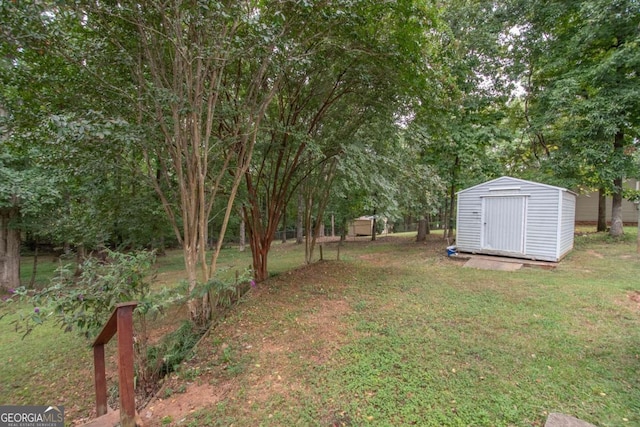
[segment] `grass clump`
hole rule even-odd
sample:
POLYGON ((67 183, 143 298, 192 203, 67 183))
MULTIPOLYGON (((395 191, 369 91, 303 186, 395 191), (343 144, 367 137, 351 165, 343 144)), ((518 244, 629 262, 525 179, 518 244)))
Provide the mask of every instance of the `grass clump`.
POLYGON ((186 359, 202 335, 202 331, 195 327, 192 322, 184 321, 176 330, 162 337, 159 343, 154 345, 149 345, 147 349, 147 366, 151 368, 157 378, 162 377, 171 372, 176 371, 177 367, 186 359))

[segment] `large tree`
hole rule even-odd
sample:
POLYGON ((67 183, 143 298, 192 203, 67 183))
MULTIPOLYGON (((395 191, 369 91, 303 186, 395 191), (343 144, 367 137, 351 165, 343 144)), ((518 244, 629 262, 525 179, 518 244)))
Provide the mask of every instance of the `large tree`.
MULTIPOLYGON (((282 70, 281 87, 269 113, 268 130, 257 144, 257 162, 246 174, 248 197, 245 209, 252 248, 256 278, 263 281, 268 275, 267 259, 270 246, 286 206, 303 183, 308 190, 305 195, 308 209, 329 194, 334 169, 333 157, 344 151, 342 146, 349 143, 355 132, 374 115, 384 116, 388 126, 393 126, 393 114, 398 111, 409 90, 416 81, 425 79, 425 60, 428 30, 434 26, 434 13, 429 7, 408 1, 378 3, 366 1, 337 1, 330 4, 309 2, 304 8, 294 11, 284 8, 284 14, 288 21, 294 12, 304 14, 307 18, 301 21, 300 38, 287 47, 297 54, 297 59, 282 70), (323 179, 320 190, 310 184, 312 177, 323 179)), ((307 210, 306 215, 317 223, 321 222, 324 203, 319 203, 320 210, 312 213, 307 210)), ((307 249, 307 254, 311 253, 312 244, 307 249)))
MULTIPOLYGON (((421 94, 422 99, 404 135, 406 142, 415 148, 415 161, 421 164, 437 176, 439 182, 447 188, 446 193, 441 192, 439 207, 445 231, 445 237, 452 238, 455 218, 455 194, 459 189, 493 176, 500 171, 493 147, 501 140, 510 136, 500 129, 504 105, 509 96, 512 85, 507 76, 503 61, 504 49, 500 42, 502 25, 495 14, 495 2, 486 0, 474 2, 451 0, 442 11, 442 30, 439 32, 434 90, 421 94)), ((419 216, 429 214, 428 209, 419 216)))
POLYGON ((43 17, 44 7, 38 4, 17 4, 3 2, 0 6, 2 15, 0 46, 0 176, 0 252, 2 277, 0 287, 20 287, 19 273, 21 236, 28 230, 31 234, 43 234, 43 228, 36 225, 51 218, 51 212, 61 203, 61 179, 65 174, 60 164, 57 169, 48 167, 48 148, 44 142, 52 142, 47 130, 50 115, 63 105, 78 106, 71 96, 58 92, 64 83, 72 83, 72 75, 60 60, 49 52, 45 34, 48 27, 56 26, 43 17))
MULTIPOLYGON (((216 261, 233 206, 234 195, 250 162, 255 138, 265 112, 279 85, 275 66, 289 60, 284 28, 290 24, 258 2, 226 2, 207 4, 177 0, 143 5, 84 1, 71 4, 40 2, 3 3, 3 15, 25 17, 36 31, 22 31, 13 52, 39 54, 52 59, 63 69, 74 69, 80 83, 64 87, 52 85, 59 93, 51 98, 59 103, 59 108, 44 111, 43 117, 54 114, 63 119, 56 123, 64 135, 58 152, 71 147, 90 151, 109 160, 113 151, 126 150, 117 154, 130 169, 132 178, 146 177, 146 182, 155 189, 174 231, 175 238, 182 244, 189 286, 189 308, 194 321, 205 323, 210 316, 211 308, 206 291, 197 296, 197 283, 208 283, 215 271, 216 261), (211 259, 207 259, 206 248, 211 210, 221 194, 227 206, 218 237, 218 245, 211 259), (104 117, 106 123, 119 123, 117 135, 98 132, 94 116, 104 117), (89 101, 82 109, 75 98, 89 101)), ((30 73, 35 78, 48 77, 47 70, 30 73)), ((117 180, 125 175, 118 174, 108 181, 118 189, 117 180)), ((14 20, 12 28, 20 29, 19 20, 14 20)), ((56 75, 57 68, 51 67, 50 74, 56 75)))
MULTIPOLYGON (((2 7, 2 40, 0 44, 0 103, 3 107, 0 122, 6 188, 13 189, 3 198, 16 200, 11 210, 14 217, 10 222, 17 236, 25 236, 35 244, 40 241, 75 250, 80 257, 88 250, 104 245, 123 246, 145 246, 157 236, 159 243, 166 234, 166 220, 157 213, 161 204, 140 181, 141 155, 131 148, 134 136, 122 115, 128 110, 127 98, 119 96, 109 98, 104 87, 126 87, 128 76, 123 73, 106 73, 96 76, 92 62, 100 56, 91 50, 96 48, 82 20, 78 20, 76 12, 48 2, 4 3, 2 7)), ((111 52, 99 52, 106 58, 111 52)), ((14 281, 13 288, 20 285, 14 281)))
MULTIPOLYGON (((199 281, 207 283, 213 276, 236 194, 242 178, 249 166, 257 133, 265 111, 278 87, 278 80, 271 68, 275 60, 285 57, 284 42, 279 38, 286 23, 264 14, 257 1, 238 4, 234 2, 214 8, 204 8, 195 3, 176 1, 165 7, 108 11, 98 10, 104 26, 112 25, 114 14, 123 26, 129 29, 136 42, 129 53, 136 91, 143 100, 138 111, 141 117, 140 124, 145 130, 141 146, 150 180, 161 199, 183 249, 190 293, 194 292, 199 281), (211 258, 207 260, 206 248, 212 207, 222 193, 227 201, 224 217, 218 235, 218 243, 211 258)), ((201 299, 192 298, 189 305, 192 319, 205 324, 212 310, 206 291, 201 299)), ((121 42, 122 33, 114 42, 121 42)))
POLYGON ((583 183, 613 194, 611 235, 618 236, 623 233, 621 211, 623 179, 635 174, 632 155, 634 140, 638 135, 640 104, 640 88, 637 71, 640 67, 640 6, 637 0, 582 0, 569 3, 560 1, 508 2, 512 16, 512 57, 520 71, 527 90, 526 111, 530 130, 540 144, 546 147, 555 164, 555 170, 562 175, 580 179, 583 183))

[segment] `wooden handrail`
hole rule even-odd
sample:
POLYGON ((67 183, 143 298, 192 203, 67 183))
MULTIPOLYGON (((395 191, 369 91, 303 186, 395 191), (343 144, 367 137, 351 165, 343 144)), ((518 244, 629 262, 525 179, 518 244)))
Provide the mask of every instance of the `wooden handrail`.
POLYGON ((120 414, 120 422, 122 427, 135 427, 134 359, 133 336, 133 310, 138 305, 137 301, 118 304, 93 344, 94 358, 94 366, 96 397, 96 406, 97 416, 105 415, 107 411, 107 385, 106 380, 104 347, 117 332, 118 334, 118 367, 120 414))

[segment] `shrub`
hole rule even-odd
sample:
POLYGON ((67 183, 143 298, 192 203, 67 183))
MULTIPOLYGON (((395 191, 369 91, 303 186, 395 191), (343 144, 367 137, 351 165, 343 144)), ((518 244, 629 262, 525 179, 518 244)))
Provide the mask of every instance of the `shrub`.
POLYGON ((16 298, 30 301, 34 307, 33 311, 27 314, 21 313, 19 319, 14 322, 16 329, 23 331, 25 336, 50 317, 56 320, 66 332, 76 330, 88 338, 95 337, 119 302, 139 301, 145 308, 145 313, 149 314, 160 308, 149 301, 149 281, 152 277, 151 270, 155 260, 154 252, 142 251, 128 254, 108 251, 109 263, 95 258, 89 258, 80 265, 78 274, 67 264, 57 269, 49 287, 36 292, 30 291, 23 287, 15 290, 10 302, 16 298))

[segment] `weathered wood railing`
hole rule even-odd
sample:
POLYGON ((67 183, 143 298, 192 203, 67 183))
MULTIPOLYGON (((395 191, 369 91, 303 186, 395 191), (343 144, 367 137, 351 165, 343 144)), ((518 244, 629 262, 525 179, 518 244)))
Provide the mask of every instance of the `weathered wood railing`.
POLYGON ((105 368, 105 356, 104 347, 117 332, 119 393, 120 413, 120 422, 122 427, 135 427, 134 359, 133 326, 133 311, 138 302, 128 302, 117 305, 114 311, 93 344, 97 417, 107 414, 107 388, 105 368))

